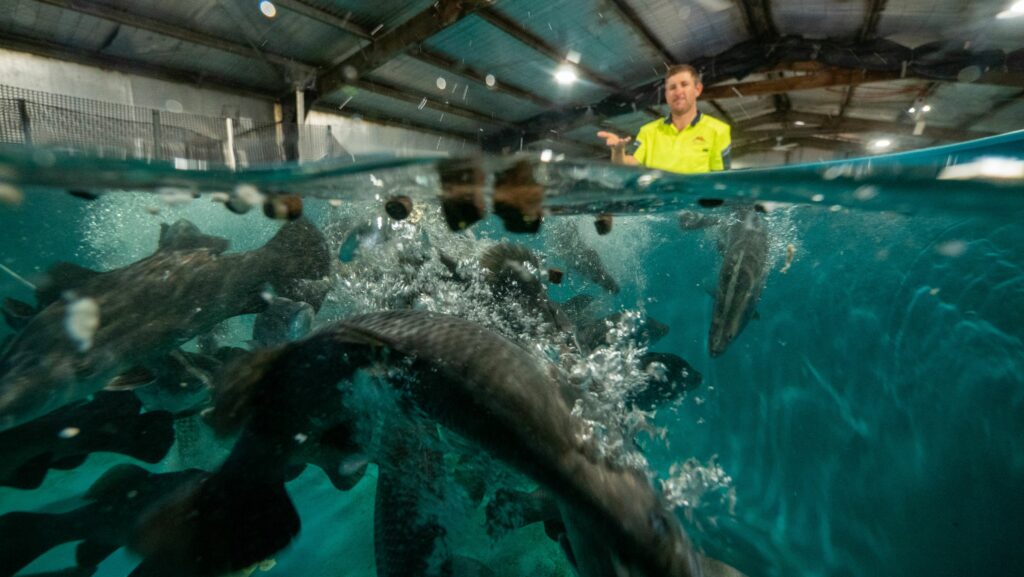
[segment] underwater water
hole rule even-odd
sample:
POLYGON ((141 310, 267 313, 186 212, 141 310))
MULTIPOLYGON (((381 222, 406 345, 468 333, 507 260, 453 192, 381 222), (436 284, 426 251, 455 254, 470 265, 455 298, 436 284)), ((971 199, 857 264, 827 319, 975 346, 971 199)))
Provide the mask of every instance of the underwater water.
MULTIPOLYGON (((228 269, 191 255, 195 252, 233 254, 256 254, 289 224, 263 215, 258 194, 294 193, 329 251, 328 267, 306 277, 326 291, 311 323, 313 333, 356 314, 408 309, 453 315, 504 337, 575 386, 571 415, 600 467, 641 470, 702 555, 708 576, 1011 575, 1024 573, 1024 182, 1024 133, 964 145, 851 161, 684 177, 585 163, 545 163, 533 158, 483 159, 480 189, 490 207, 503 195, 523 199, 528 228, 536 190, 543 190, 544 219, 536 233, 511 233, 495 213, 459 232, 446 225, 437 159, 372 159, 357 164, 292 166, 249 173, 201 172, 8 150, 0 157, 2 246, 0 294, 32 306, 27 310, 8 304, 0 389, 4 486, 0 493, 0 576, 70 570, 64 575, 190 575, 169 556, 136 571, 163 530, 179 545, 207 521, 222 532, 200 533, 203 546, 241 550, 265 531, 280 532, 289 519, 262 491, 285 470, 278 449, 230 461, 241 479, 211 501, 191 502, 178 529, 154 511, 197 485, 173 486, 147 506, 123 505, 147 492, 121 463, 158 473, 217 471, 232 452, 239 429, 217 436, 204 417, 223 413, 233 376, 260 369, 259 315, 286 293, 280 270, 300 270, 310 250, 284 255, 269 272, 256 260, 228 269), (68 403, 97 402, 113 381, 145 404, 142 414, 176 414, 130 427, 88 407, 44 433, 13 438, 13 431, 68 403), (532 250, 497 280, 485 256, 503 242, 532 250), (121 454, 159 429, 173 430, 173 443, 142 460, 121 454), (709 332, 727 314, 740 315, 739 333, 712 356, 709 332), (98 431, 113 437, 101 450, 81 449, 78 459, 62 457, 61 446, 98 431), (118 276, 103 284, 50 268, 62 261, 118 276), (137 372, 167 358, 192 360, 182 370, 136 378, 137 372), (675 374, 670 362, 650 362, 649 352, 670 353, 701 375, 675 374), (640 390, 668 382, 670 393, 647 406, 633 400, 640 390), (397 221, 384 208, 397 194, 409 197, 413 213, 397 221), (207 237, 170 227, 161 247, 161 227, 186 219, 207 237), (611 232, 598 235, 594 214, 613 214, 611 232), (39 390, 48 404, 27 410, 21 399, 39 390), (172 264, 133 269, 156 252, 172 264), (50 287, 49 309, 35 310, 40 288, 50 287), (245 513, 227 502, 252 493, 245 513), (170 379, 186 393, 153 391, 170 379), (749 295, 727 313, 715 304, 749 295), (225 318, 200 322, 203 308, 225 318)), ((504 490, 532 491, 539 480, 511 455, 561 442, 529 429, 497 455, 473 425, 531 423, 534 415, 482 416, 450 402, 441 387, 466 372, 432 382, 409 358, 385 355, 346 378, 345 417, 335 415, 332 394, 312 385, 324 372, 288 365, 270 378, 284 388, 249 403, 255 438, 282 429, 302 446, 318 421, 358 422, 358 448, 333 459, 294 457, 285 486, 302 528, 263 548, 236 573, 308 576, 402 574, 403 567, 462 575, 574 575, 573 564, 542 524, 498 529, 487 511, 504 490), (341 491, 322 463, 349 475, 369 460, 363 476, 341 491), (429 519, 433 534, 415 533, 401 518, 429 519)), ((480 379, 500 385, 529 372, 520 364, 441 341, 442 354, 479 360, 488 368, 480 379)), ((308 330, 289 308, 278 340, 299 340, 308 330)), ((410 347, 440 335, 427 328, 410 347)))

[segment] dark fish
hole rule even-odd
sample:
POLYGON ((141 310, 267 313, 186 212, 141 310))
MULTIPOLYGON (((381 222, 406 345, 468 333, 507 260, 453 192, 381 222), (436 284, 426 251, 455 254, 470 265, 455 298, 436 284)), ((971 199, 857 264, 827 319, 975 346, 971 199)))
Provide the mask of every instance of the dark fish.
POLYGON ((545 322, 561 330, 571 330, 571 324, 568 318, 548 297, 546 286, 538 277, 540 263, 536 256, 525 246, 508 243, 501 243, 488 248, 481 257, 480 264, 485 271, 484 278, 492 293, 499 298, 517 301, 525 310, 538 312, 545 322))
POLYGON ((41 485, 49 469, 69 469, 79 466, 89 454, 96 452, 110 452, 123 454, 150 463, 157 463, 168 453, 174 441, 173 417, 169 413, 160 411, 141 414, 142 404, 131 392, 101 392, 97 392, 93 401, 78 401, 35 420, 0 433, 0 485, 30 490, 41 485))
POLYGON ((312 328, 315 312, 312 306, 304 302, 297 302, 286 298, 276 297, 271 301, 266 310, 257 315, 253 328, 253 341, 261 346, 274 346, 297 340, 309 333, 312 328))
POLYGON ((152 474, 137 466, 124 464, 113 467, 98 479, 82 498, 84 505, 64 513, 11 512, 0 516, 0 542, 4 543, 0 558, 0 577, 9 577, 51 549, 65 543, 81 541, 76 550, 77 569, 84 571, 91 567, 95 567, 112 553, 126 544, 139 517, 158 500, 173 492, 200 482, 209 474, 195 469, 174 473, 152 474))
MULTIPOLYGON (((138 367, 134 370, 141 382, 134 386, 128 386, 143 403, 147 410, 158 410, 167 411, 175 415, 184 415, 194 413, 209 405, 212 400, 211 387, 213 376, 224 364, 218 359, 210 356, 175 349, 161 359, 156 360, 149 364, 147 368, 138 367)), ((121 375, 115 381, 124 379, 125 375, 121 375)))
POLYGON ((702 375, 686 361, 677 355, 671 353, 655 352, 648 352, 641 357, 640 366, 645 369, 651 377, 643 388, 633 392, 627 399, 630 403, 639 408, 646 411, 654 410, 659 406, 679 398, 683 393, 698 388, 702 382, 702 375))
POLYGON ((584 433, 584 423, 571 414, 572 390, 557 368, 496 333, 472 322, 448 316, 412 310, 362 315, 334 323, 299 342, 254 353, 252 360, 215 387, 218 397, 211 419, 221 429, 244 426, 240 439, 224 466, 195 492, 164 508, 139 530, 135 549, 182 574, 204 576, 245 567, 284 547, 298 530, 298 519, 283 487, 283 472, 294 448, 294 434, 354 416, 345 412, 339 381, 351 379, 357 370, 378 362, 407 367, 416 378, 401 385, 415 408, 534 478, 556 495, 571 547, 584 577, 611 575, 699 575, 698 559, 675 517, 668 511, 643 472, 619 467, 603 459, 584 433))
POLYGON ((12 330, 18 331, 24 328, 38 312, 35 307, 25 302, 10 298, 4 298, 2 309, 2 313, 5 321, 12 330))
POLYGON ((246 253, 222 255, 227 241, 197 234, 187 223, 162 228, 160 248, 153 255, 128 266, 105 273, 88 272, 80 267, 63 267, 62 283, 48 285, 46 293, 55 299, 39 312, 11 342, 0 362, 0 430, 9 429, 101 389, 112 378, 134 366, 159 359, 188 340, 213 328, 219 322, 237 315, 258 312, 267 305, 260 295, 268 283, 281 294, 281 287, 297 279, 319 279, 328 274, 330 259, 324 238, 312 223, 301 219, 286 224, 263 248, 246 253), (98 313, 98 326, 83 339, 66 324, 83 308, 98 313))
MULTIPOLYGON (((616 313, 599 319, 582 319, 576 327, 576 335, 578 343, 586 350, 592 350, 607 343, 607 336, 610 329, 621 321, 624 313, 616 313)), ((655 343, 668 334, 669 326, 649 316, 643 316, 642 323, 641 336, 650 344, 655 343)))
POLYGON ((602 260, 596 250, 586 244, 581 237, 578 230, 571 224, 554 237, 558 245, 558 251, 572 269, 587 277, 611 294, 618 294, 620 288, 617 282, 605 268, 602 260))
POLYGON ((374 550, 378 577, 404 577, 410 575, 450 575, 451 556, 446 543, 446 531, 438 515, 443 498, 444 466, 441 452, 417 442, 432 434, 426 422, 408 423, 396 426, 392 421, 387 428, 389 433, 383 441, 384 446, 378 458, 378 477, 375 500, 374 523, 374 550))
POLYGON ((769 247, 767 227, 761 214, 749 205, 735 209, 731 221, 726 226, 722 246, 723 260, 714 297, 713 315, 709 335, 709 352, 713 358, 721 355, 740 333, 754 314, 769 271, 768 263, 769 247))
POLYGON ((720 220, 718 216, 713 216, 694 211, 686 210, 678 212, 678 223, 683 230, 698 230, 719 224, 720 220))

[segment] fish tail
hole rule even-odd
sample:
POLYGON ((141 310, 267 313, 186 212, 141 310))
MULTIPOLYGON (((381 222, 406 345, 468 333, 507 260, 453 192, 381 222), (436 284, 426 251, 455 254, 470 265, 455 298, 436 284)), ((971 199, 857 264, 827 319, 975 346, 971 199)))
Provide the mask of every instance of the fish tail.
POLYGON ((83 537, 85 524, 80 522, 78 511, 61 514, 48 514, 25 512, 13 512, 0 516, 0 554, 0 577, 10 577, 54 547, 83 537))
POLYGON ((133 532, 129 547, 146 558, 132 575, 136 577, 168 577, 186 575, 210 577, 244 569, 270 557, 288 545, 299 532, 301 522, 285 488, 286 471, 290 453, 288 440, 281 442, 247 428, 222 467, 204 481, 188 484, 158 504, 143 516, 133 532))

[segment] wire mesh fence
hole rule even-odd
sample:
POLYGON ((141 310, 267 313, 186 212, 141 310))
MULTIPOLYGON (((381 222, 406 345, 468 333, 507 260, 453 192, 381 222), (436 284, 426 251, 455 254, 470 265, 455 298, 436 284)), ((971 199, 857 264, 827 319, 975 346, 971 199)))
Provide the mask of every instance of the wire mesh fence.
POLYGON ((70 153, 101 157, 180 163, 184 161, 190 166, 216 165, 238 167, 258 166, 289 161, 308 160, 350 156, 326 126, 305 126, 283 123, 255 123, 249 119, 233 119, 172 112, 0 85, 0 142, 44 147, 70 153))

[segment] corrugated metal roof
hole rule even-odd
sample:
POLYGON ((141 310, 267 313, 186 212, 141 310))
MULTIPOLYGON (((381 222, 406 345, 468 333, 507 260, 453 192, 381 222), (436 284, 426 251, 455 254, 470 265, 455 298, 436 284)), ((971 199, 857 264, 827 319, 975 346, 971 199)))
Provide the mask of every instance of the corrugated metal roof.
POLYGON ((655 47, 636 33, 613 7, 596 2, 581 2, 577 0, 499 0, 493 4, 495 8, 567 55, 572 51, 578 55, 580 65, 607 77, 621 86, 630 87, 656 79, 664 72, 665 62, 655 47))
POLYGON ((810 38, 823 38, 842 39, 855 37, 862 27, 865 21, 867 2, 843 0, 773 0, 771 4, 773 19, 780 33, 786 35, 800 35, 810 38))
POLYGON ((889 0, 879 22, 878 34, 912 46, 938 40, 970 40, 976 46, 999 47, 1009 49, 1019 48, 1022 34, 1020 25, 1014 25, 1012 20, 995 20, 995 15, 1009 6, 1010 2, 1006 0, 976 0, 969 2, 958 0, 889 0))
POLYGON ((499 82, 504 81, 517 86, 530 87, 532 91, 546 99, 562 104, 578 102, 596 102, 610 93, 606 90, 582 80, 568 87, 557 84, 554 79, 556 63, 476 16, 471 16, 427 39, 425 45, 454 59, 463 59, 470 66, 485 73, 493 74, 499 82))
POLYGON ((437 98, 442 98, 454 105, 509 121, 520 121, 544 112, 541 107, 518 98, 495 91, 482 84, 458 75, 449 70, 442 69, 407 56, 399 56, 373 71, 370 75, 370 79, 379 79, 396 86, 406 86, 420 93, 437 98))
POLYGON ((436 0, 406 0, 399 2, 382 1, 374 2, 363 0, 303 0, 304 3, 342 18, 348 18, 352 22, 361 26, 368 32, 376 32, 375 37, 385 33, 436 3, 436 0))
POLYGON ((975 124, 972 128, 976 130, 995 132, 1006 132, 1018 129, 1024 127, 1024 100, 1018 98, 1015 103, 992 114, 975 124))
POLYGON ((96 4, 101 4, 137 14, 144 14, 148 18, 176 25, 190 30, 314 64, 326 64, 336 57, 361 45, 361 39, 336 28, 279 7, 275 18, 267 18, 260 12, 258 2, 250 0, 180 0, 173 2, 158 0, 96 0, 96 4))
POLYGON ((189 43, 150 32, 122 26, 104 53, 110 55, 201 74, 215 73, 217 77, 257 86, 274 86, 282 84, 282 77, 280 70, 265 62, 199 45, 189 43))
MULTIPOLYGON (((931 125, 953 127, 983 116, 992 108, 992 103, 1013 97, 1022 91, 1018 88, 958 83, 952 83, 939 86, 926 101, 933 109, 924 116, 931 125)), ((1020 128, 1024 123, 1018 121, 1014 127, 1020 128)))
POLYGON ((635 136, 643 125, 653 120, 652 116, 644 111, 641 111, 615 117, 607 120, 607 123, 614 127, 620 134, 635 136))
POLYGON ((733 2, 680 2, 676 0, 625 0, 634 10, 643 22, 676 59, 676 63, 685 63, 700 57, 714 55, 746 39, 748 35, 743 24, 742 15, 737 4, 733 2))

